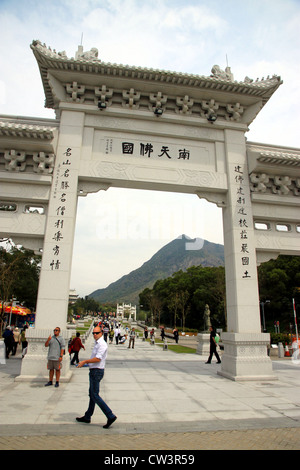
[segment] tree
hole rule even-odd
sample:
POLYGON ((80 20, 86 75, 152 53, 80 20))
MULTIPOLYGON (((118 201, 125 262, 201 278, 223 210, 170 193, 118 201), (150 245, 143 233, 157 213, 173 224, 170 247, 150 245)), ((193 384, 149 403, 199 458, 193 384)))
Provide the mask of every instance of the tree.
POLYGON ((289 325, 294 323, 293 315, 292 300, 294 297, 299 310, 300 298, 296 288, 300 287, 300 256, 294 256, 280 255, 277 259, 273 259, 260 265, 258 269, 259 290, 260 300, 264 302, 270 300, 265 309, 265 313, 267 329, 272 330, 274 321, 279 321, 281 326, 281 331, 285 330, 289 331, 290 327, 289 325))
POLYGON ((2 301, 1 315, 0 319, 2 328, 5 313, 4 310, 4 302, 8 302, 14 297, 21 303, 25 305, 30 309, 35 310, 37 298, 41 256, 39 255, 35 255, 31 250, 27 250, 22 247, 20 248, 12 245, 9 249, 0 248, 0 298, 2 301))
POLYGON ((224 305, 225 307, 225 272, 223 267, 214 268, 208 267, 202 267, 202 265, 189 267, 185 272, 181 270, 174 273, 172 276, 165 279, 156 281, 152 289, 146 288, 140 295, 140 301, 144 306, 150 309, 152 297, 159 298, 161 305, 160 317, 162 322, 171 326, 176 326, 177 319, 181 318, 182 326, 197 329, 203 329, 203 314, 206 302, 208 303, 212 312, 215 323, 219 326, 225 326, 224 305))
POLYGON ((190 307, 188 304, 189 296, 189 292, 186 290, 180 290, 178 294, 179 296, 179 307, 181 311, 182 325, 183 332, 185 329, 185 323, 186 317, 189 311, 190 307))
POLYGON ((180 303, 179 294, 178 292, 177 292, 170 294, 167 300, 167 305, 168 309, 172 311, 174 316, 173 317, 173 324, 175 328, 176 326, 176 322, 177 318, 179 318, 178 314, 179 304, 180 303))

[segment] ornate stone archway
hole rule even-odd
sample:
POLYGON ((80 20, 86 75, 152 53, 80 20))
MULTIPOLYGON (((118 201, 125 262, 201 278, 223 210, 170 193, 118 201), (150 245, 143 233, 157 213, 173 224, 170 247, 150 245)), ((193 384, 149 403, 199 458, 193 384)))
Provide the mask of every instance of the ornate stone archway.
MULTIPOLYGON (((278 76, 255 82, 246 77, 243 82, 236 82, 229 68, 223 71, 215 65, 209 77, 103 63, 95 48, 85 54, 80 46, 74 58, 68 58, 64 52, 58 54, 35 40, 31 46, 39 67, 46 97, 45 106, 55 109, 57 119, 53 120, 7 117, 0 117, 1 237, 8 236, 27 247, 43 250, 35 329, 30 334, 31 349, 23 364, 20 380, 44 378, 44 340, 55 325, 63 327, 66 321, 72 254, 78 196, 114 187, 161 190, 196 194, 222 207, 223 214, 228 326, 223 338, 225 346, 221 374, 233 380, 271 380, 274 376, 267 350, 269 335, 261 332, 257 275, 257 263, 280 254, 300 254, 299 192, 300 188, 300 150, 246 142, 245 135, 248 127, 282 82, 278 76)), ((68 380, 69 374, 67 367, 63 376, 68 380)))

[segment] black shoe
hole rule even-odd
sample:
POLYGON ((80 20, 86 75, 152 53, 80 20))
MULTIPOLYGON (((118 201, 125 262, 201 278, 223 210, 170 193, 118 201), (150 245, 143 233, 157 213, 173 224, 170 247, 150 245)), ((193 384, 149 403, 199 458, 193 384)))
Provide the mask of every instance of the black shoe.
POLYGON ((87 424, 91 422, 92 421, 84 416, 82 417, 78 417, 75 419, 79 422, 82 422, 87 423, 87 424))
POLYGON ((217 361, 217 364, 220 364, 221 362, 222 361, 217 361))
POLYGON ((204 363, 206 364, 210 364, 212 363, 208 361, 206 362, 204 363))
POLYGON ((102 427, 106 429, 110 427, 117 418, 116 416, 112 417, 114 418, 108 419, 107 424, 102 427))
POLYGON ((45 386, 52 386, 52 381, 50 381, 46 383, 45 386))
POLYGON ((56 388, 59 387, 59 382, 56 382, 55 386, 56 388))

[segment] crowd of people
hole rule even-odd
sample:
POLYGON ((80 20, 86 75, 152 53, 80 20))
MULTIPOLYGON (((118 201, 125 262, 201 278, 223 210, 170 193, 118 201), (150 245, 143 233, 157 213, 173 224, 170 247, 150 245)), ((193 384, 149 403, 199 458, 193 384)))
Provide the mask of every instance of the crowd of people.
POLYGON ((22 344, 22 359, 27 352, 27 348, 28 344, 26 337, 26 331, 29 325, 25 324, 20 330, 18 327, 7 325, 2 335, 4 339, 5 349, 5 359, 9 359, 9 355, 14 356, 16 355, 18 346, 22 344))
MULTIPOLYGON (((137 334, 134 327, 130 329, 126 326, 124 335, 121 331, 121 324, 115 321, 111 322, 101 321, 93 324, 93 332, 94 344, 91 357, 80 361, 79 356, 80 349, 86 349, 81 340, 79 331, 69 342, 68 349, 70 357, 71 365, 75 365, 79 368, 86 366, 89 367, 89 403, 86 411, 84 415, 76 418, 76 422, 89 424, 94 413, 96 404, 108 419, 103 428, 107 429, 116 421, 117 417, 109 407, 100 395, 100 383, 103 378, 108 347, 108 340, 111 345, 115 339, 116 345, 129 340, 128 348, 134 349, 137 334)), ((53 331, 54 335, 49 335, 45 343, 45 347, 48 348, 47 363, 47 367, 49 374, 49 379, 45 386, 48 387, 54 385, 54 374, 55 376, 55 388, 59 387, 59 383, 61 372, 63 357, 65 353, 65 340, 61 334, 60 328, 56 327, 53 331)), ((3 334, 6 358, 11 354, 15 356, 18 345, 22 344, 22 359, 27 351, 26 329, 29 325, 25 325, 20 332, 18 327, 7 326, 3 334)), ((219 364, 221 361, 216 349, 218 341, 215 331, 211 326, 210 343, 210 354, 207 363, 210 364, 214 354, 219 364)), ((149 333, 147 326, 144 326, 143 339, 147 341, 150 332, 150 341, 154 343, 155 335, 155 331, 153 327, 149 333)), ((172 333, 177 344, 178 343, 179 331, 175 328, 172 333)), ((162 326, 160 334, 163 342, 165 339, 165 329, 162 326)))

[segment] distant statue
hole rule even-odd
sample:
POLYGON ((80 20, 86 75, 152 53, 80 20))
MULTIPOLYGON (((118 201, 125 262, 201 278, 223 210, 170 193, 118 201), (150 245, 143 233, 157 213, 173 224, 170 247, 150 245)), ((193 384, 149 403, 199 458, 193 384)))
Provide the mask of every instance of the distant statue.
POLYGON ((204 317, 204 331, 209 331, 209 329, 211 326, 210 315, 210 311, 209 306, 207 303, 205 306, 204 314, 203 319, 204 317))
POLYGON ((89 51, 83 52, 83 58, 86 59, 97 59, 98 57, 98 49, 96 48, 91 48, 91 50, 89 51))
POLYGON ((83 47, 81 44, 79 47, 78 45, 78 50, 75 55, 75 59, 78 60, 78 59, 93 60, 98 60, 98 50, 97 48, 93 48, 89 51, 83 51, 83 47))
POLYGON ((234 77, 231 71, 230 67, 226 66, 225 71, 221 69, 219 65, 214 65, 211 70, 212 75, 210 76, 220 79, 233 81, 234 79, 234 77))

